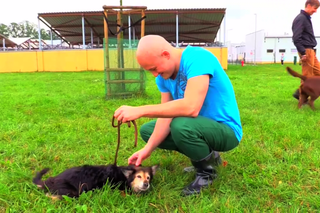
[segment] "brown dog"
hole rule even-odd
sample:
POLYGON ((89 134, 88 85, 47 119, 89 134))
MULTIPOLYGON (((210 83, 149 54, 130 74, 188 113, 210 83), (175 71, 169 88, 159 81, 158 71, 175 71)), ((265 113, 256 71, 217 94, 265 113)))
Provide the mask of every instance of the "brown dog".
POLYGON ((300 107, 307 101, 309 96, 310 96, 310 99, 308 103, 313 111, 314 110, 315 110, 314 106, 314 102, 320 95, 320 76, 313 76, 307 77, 300 74, 296 72, 289 67, 285 68, 287 69, 288 73, 295 77, 296 77, 300 78, 303 82, 301 86, 299 88, 299 94, 300 92, 299 99, 298 108, 302 108, 300 107))

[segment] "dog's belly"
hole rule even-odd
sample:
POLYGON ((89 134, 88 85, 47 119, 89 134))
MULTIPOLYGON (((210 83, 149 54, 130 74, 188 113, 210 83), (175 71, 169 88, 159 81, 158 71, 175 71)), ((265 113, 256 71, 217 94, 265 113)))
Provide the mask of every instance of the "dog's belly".
POLYGON ((320 94, 320 81, 318 85, 312 84, 305 84, 302 89, 304 93, 305 93, 310 96, 318 97, 320 94))

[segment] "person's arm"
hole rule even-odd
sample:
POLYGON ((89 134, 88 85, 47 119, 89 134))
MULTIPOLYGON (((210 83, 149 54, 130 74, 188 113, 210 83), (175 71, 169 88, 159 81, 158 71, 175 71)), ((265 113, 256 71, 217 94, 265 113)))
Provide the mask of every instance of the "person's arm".
MULTIPOLYGON (((145 146, 150 152, 150 153, 154 150, 155 150, 158 145, 169 135, 170 131, 170 124, 172 120, 172 118, 158 118, 153 132, 150 137, 147 144, 145 146)), ((169 102, 173 100, 171 94, 168 92, 164 93, 161 93, 161 104, 169 102)))
POLYGON ((305 26, 304 21, 302 17, 300 17, 294 21, 292 27, 293 35, 292 40, 293 38, 293 42, 297 49, 297 50, 302 56, 306 54, 304 46, 302 44, 302 34, 304 30, 305 26))
POLYGON ((201 109, 207 93, 209 85, 209 75, 205 74, 190 78, 187 82, 184 98, 168 102, 155 105, 149 105, 141 106, 142 117, 159 118, 187 117, 197 117, 201 109))

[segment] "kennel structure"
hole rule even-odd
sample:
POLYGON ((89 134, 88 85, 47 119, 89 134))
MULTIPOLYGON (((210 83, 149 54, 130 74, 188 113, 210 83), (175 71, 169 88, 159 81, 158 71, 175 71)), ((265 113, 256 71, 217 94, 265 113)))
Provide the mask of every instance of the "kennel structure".
POLYGON ((103 5, 104 21, 104 38, 103 42, 104 54, 105 88, 106 99, 115 98, 125 98, 140 94, 145 94, 146 74, 143 68, 135 61, 135 54, 137 45, 139 38, 135 33, 140 31, 140 38, 144 36, 145 34, 145 10, 148 8, 144 6, 109 6, 103 5), (134 23, 133 18, 137 19, 137 16, 141 16, 134 23), (124 25, 124 19, 127 19, 127 25, 124 25), (112 17, 116 17, 116 20, 112 20, 112 17), (110 25, 114 26, 113 30, 111 29, 110 25), (114 22, 117 24, 109 24, 114 22))

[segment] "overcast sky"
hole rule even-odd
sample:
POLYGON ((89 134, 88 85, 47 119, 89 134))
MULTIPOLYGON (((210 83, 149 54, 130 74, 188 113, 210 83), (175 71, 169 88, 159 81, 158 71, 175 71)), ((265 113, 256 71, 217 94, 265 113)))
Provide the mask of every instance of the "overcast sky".
MULTIPOLYGON (((123 0, 123 5, 128 6, 146 6, 150 9, 189 8, 227 8, 226 21, 226 41, 239 42, 245 41, 245 35, 254 32, 255 28, 255 14, 257 14, 257 30, 264 30, 270 35, 284 35, 284 33, 292 34, 291 27, 292 21, 304 6, 305 0, 219 0, 202 0, 190 1, 190 3, 186 3, 187 1, 182 1, 164 0, 157 1, 153 0, 123 0)), ((36 2, 35 0, 9 0, 1 3, 0 18, 0 23, 8 24, 11 22, 18 22, 28 20, 37 24, 37 13, 54 12, 89 11, 102 10, 102 6, 106 4, 111 5, 119 5, 120 0, 93 0, 89 1, 83 0, 71 1, 65 0, 43 1, 36 2)), ((315 34, 320 36, 320 16, 319 12, 314 14, 312 18, 315 34)), ((224 30, 222 25, 222 40, 224 30)), ((43 23, 40 27, 44 27, 43 23)))

